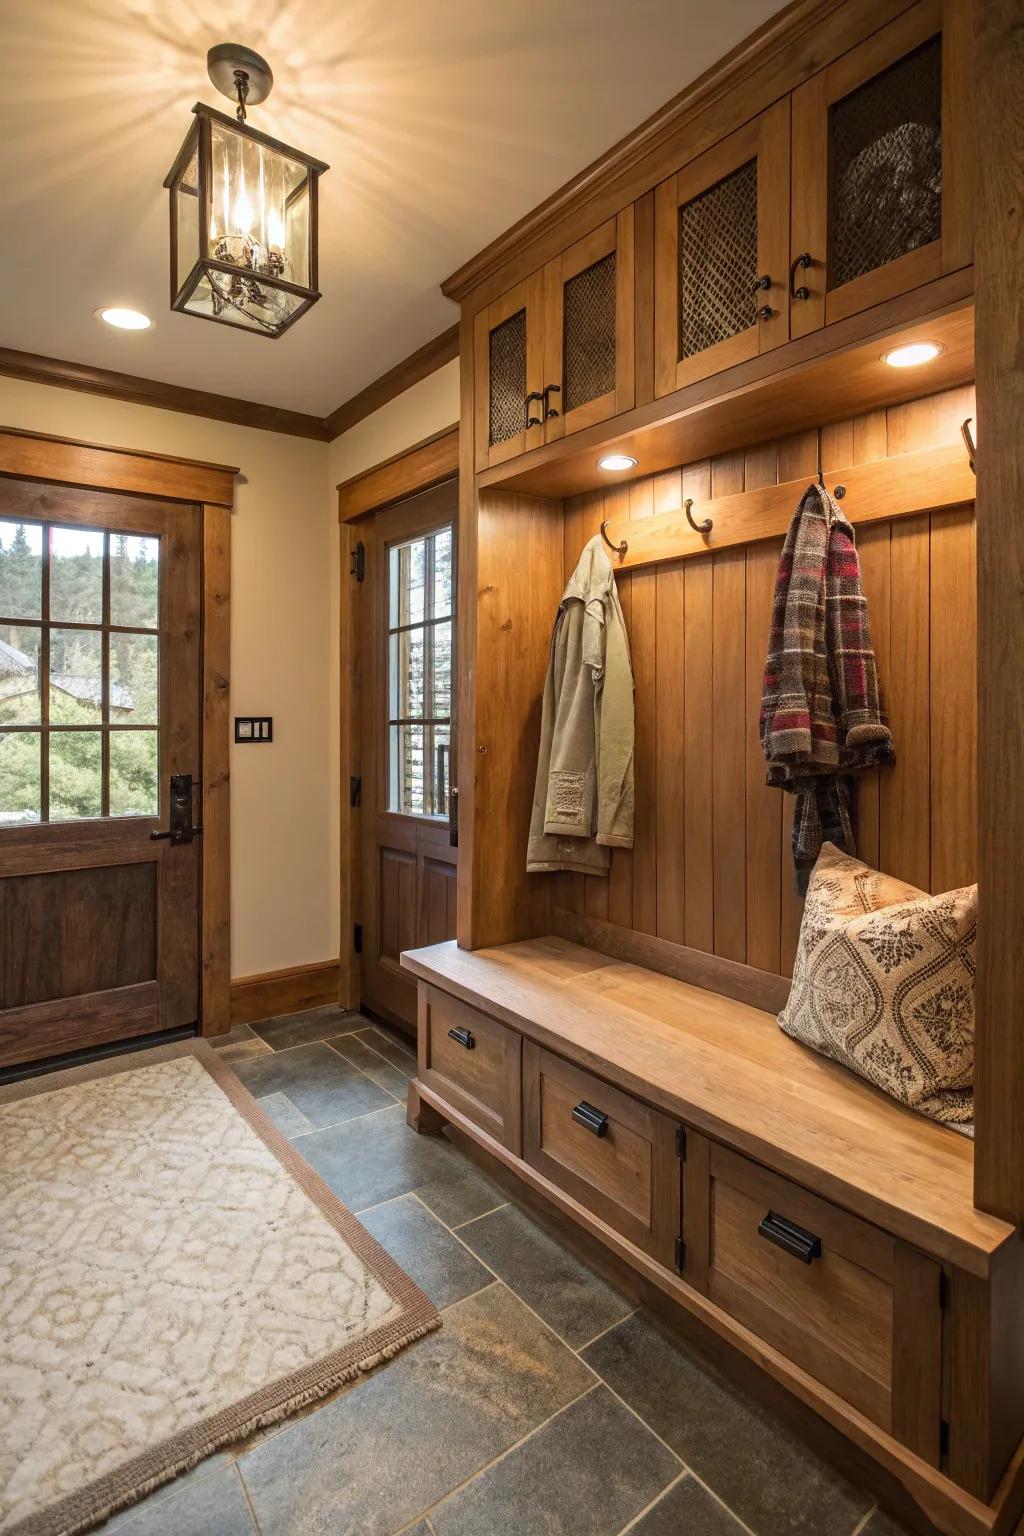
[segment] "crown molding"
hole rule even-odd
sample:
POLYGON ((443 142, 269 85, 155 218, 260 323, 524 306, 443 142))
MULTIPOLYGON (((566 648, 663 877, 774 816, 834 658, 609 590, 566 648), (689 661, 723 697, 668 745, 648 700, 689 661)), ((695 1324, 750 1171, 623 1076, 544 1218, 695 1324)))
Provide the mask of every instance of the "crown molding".
POLYGON ((455 324, 413 353, 328 415, 324 422, 328 440, 332 440, 423 379, 457 357, 459 352, 459 326, 455 324))

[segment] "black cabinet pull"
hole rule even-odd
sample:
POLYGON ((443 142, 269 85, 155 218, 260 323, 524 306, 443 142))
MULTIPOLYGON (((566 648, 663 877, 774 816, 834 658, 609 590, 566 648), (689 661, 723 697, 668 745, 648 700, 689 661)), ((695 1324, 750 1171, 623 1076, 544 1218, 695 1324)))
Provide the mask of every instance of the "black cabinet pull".
POLYGON ((573 1120, 599 1137, 603 1137, 607 1133, 608 1123, 608 1116, 585 1101, 581 1101, 572 1111, 573 1120))
POLYGON ((819 1237, 769 1210, 758 1226, 758 1234, 808 1265, 822 1254, 822 1243, 819 1237))
POLYGON ((796 272, 798 268, 805 270, 813 266, 813 258, 810 252, 803 252, 792 263, 790 269, 790 294, 792 299, 803 301, 810 298, 810 291, 805 285, 795 288, 794 284, 796 272))
POLYGON ((525 430, 529 430, 533 426, 542 424, 542 418, 531 414, 530 406, 532 402, 540 402, 546 406, 546 397, 542 392, 532 391, 526 395, 524 403, 525 407, 525 430))
POLYGON ((542 396, 544 407, 544 420, 558 417, 559 413, 550 403, 548 396, 553 393, 561 393, 561 389, 559 385, 555 384, 550 384, 543 389, 542 396))
POLYGON ((465 1028, 458 1028, 454 1027, 448 1030, 448 1037, 455 1041, 468 1050, 472 1050, 475 1046, 475 1039, 471 1031, 465 1028))

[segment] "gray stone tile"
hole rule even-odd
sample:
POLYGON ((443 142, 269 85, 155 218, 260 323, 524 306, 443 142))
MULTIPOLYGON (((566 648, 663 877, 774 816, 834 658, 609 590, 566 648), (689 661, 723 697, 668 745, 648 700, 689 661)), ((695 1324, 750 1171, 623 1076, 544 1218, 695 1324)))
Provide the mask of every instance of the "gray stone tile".
POLYGON ((583 1357, 757 1536, 847 1536, 871 1507, 871 1499, 851 1486, 771 1416, 743 1396, 708 1366, 686 1352, 639 1313, 623 1322, 583 1351, 583 1357))
POLYGON ((413 1195, 407 1195, 365 1211, 360 1218, 362 1223, 441 1310, 492 1283, 494 1278, 473 1256, 413 1195))
POLYGON ((437 1536, 517 1536, 527 1531, 533 1536, 614 1536, 680 1474, 680 1463, 645 1426, 602 1386, 573 1403, 502 1459, 485 1470, 430 1513, 437 1536))
POLYGON ((259 1104, 283 1134, 288 1138, 303 1135, 315 1129, 311 1121, 299 1111, 289 1098, 282 1092, 276 1092, 258 1099, 259 1104))
POLYGON ((253 1057, 270 1053, 271 1047, 257 1036, 248 1025, 236 1025, 226 1034, 210 1038, 208 1042, 221 1058, 231 1063, 247 1060, 253 1057))
POLYGON ((456 1161, 451 1169, 447 1169, 444 1177, 429 1181, 417 1189, 417 1195, 448 1227, 456 1228, 508 1202, 508 1197, 500 1187, 493 1182, 459 1152, 455 1151, 456 1161))
POLYGON ((509 1204, 460 1228, 460 1236, 481 1259, 573 1348, 579 1348, 633 1311, 633 1305, 546 1233, 517 1206, 509 1204))
POLYGON ((397 1105, 365 1119, 337 1125, 301 1139, 297 1144, 303 1155, 350 1209, 358 1211, 457 1175, 461 1164, 458 1155, 445 1138, 418 1134, 406 1127, 404 1106, 397 1105))
POLYGON ((357 1038, 394 1065, 408 1078, 415 1074, 417 1066, 415 1048, 411 1042, 405 1042, 377 1027, 373 1026, 357 1030, 357 1038))
POLYGON ((250 1092, 258 1099, 282 1092, 314 1126, 323 1128, 394 1104, 393 1098, 324 1043, 314 1043, 268 1054, 236 1065, 235 1070, 250 1092))
POLYGON ((408 1077, 377 1051, 371 1048, 360 1035, 354 1034, 330 1039, 329 1045, 402 1103, 406 1101, 408 1086, 408 1077))
POLYGON ((143 1511, 149 1511, 151 1507, 161 1501, 177 1496, 198 1482, 232 1465, 233 1457, 226 1452, 217 1452, 201 1461, 196 1466, 161 1485, 139 1502, 119 1512, 99 1529, 103 1536, 121 1530, 128 1522, 138 1520, 143 1511))
POLYGON ((744 1528, 693 1476, 686 1476, 667 1491, 658 1501, 629 1531, 629 1536, 747 1536, 744 1528))
MULTIPOLYGON (((161 1499, 151 1498, 130 1512, 132 1517, 116 1524, 116 1530, 127 1536, 255 1536, 255 1529, 235 1467, 230 1465, 161 1499)), ((115 1529, 114 1521, 104 1531, 115 1529)))
POLYGON ((344 1011, 336 1005, 327 1006, 262 1021, 251 1026, 254 1032, 274 1050, 282 1050, 331 1038, 365 1026, 363 1016, 344 1011))
POLYGON ((593 1384, 591 1373, 505 1287, 495 1284, 447 1310, 443 1328, 418 1342, 343 1396, 244 1455, 238 1463, 261 1531, 279 1536, 391 1536, 593 1384))

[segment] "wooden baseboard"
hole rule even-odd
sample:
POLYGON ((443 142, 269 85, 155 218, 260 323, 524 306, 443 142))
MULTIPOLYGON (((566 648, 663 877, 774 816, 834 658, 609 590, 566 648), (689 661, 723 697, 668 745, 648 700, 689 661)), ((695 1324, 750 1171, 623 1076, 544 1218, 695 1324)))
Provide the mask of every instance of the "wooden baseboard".
POLYGON ((232 979, 230 987, 230 1025, 250 1023, 337 1002, 339 994, 339 961, 333 960, 232 979))

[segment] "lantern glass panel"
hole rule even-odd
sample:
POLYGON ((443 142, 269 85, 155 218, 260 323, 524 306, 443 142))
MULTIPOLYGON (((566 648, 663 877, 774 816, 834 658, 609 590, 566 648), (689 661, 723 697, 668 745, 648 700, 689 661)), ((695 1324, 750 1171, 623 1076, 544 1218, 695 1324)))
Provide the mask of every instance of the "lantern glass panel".
POLYGON ((198 168, 198 136, 186 169, 175 187, 176 271, 179 284, 185 279, 197 262, 200 252, 199 228, 200 212, 198 168))

